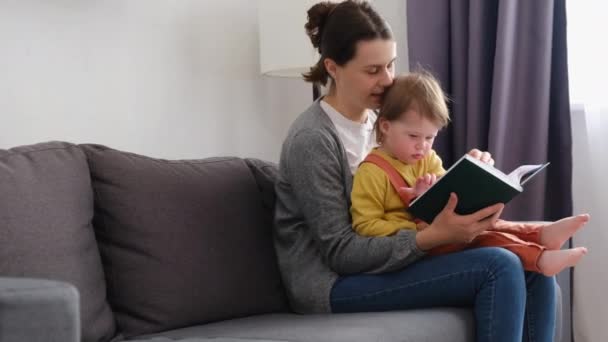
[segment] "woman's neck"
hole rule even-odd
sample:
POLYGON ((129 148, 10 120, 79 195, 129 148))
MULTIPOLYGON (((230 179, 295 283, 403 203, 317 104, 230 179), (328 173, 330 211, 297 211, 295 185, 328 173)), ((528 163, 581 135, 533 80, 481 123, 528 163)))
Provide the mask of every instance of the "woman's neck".
POLYGON ((348 119, 355 122, 362 123, 366 122, 367 118, 367 109, 355 108, 354 106, 350 106, 344 101, 334 94, 330 93, 323 97, 324 102, 325 101, 335 109, 342 115, 348 119))

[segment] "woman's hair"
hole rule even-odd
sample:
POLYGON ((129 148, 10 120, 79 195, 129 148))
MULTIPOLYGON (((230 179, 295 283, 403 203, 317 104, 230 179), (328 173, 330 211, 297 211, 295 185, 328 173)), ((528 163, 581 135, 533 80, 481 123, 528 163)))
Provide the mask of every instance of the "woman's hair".
POLYGON ((376 39, 393 39, 392 32, 387 22, 366 1, 348 0, 340 3, 334 3, 328 1, 317 3, 308 10, 308 21, 305 25, 306 32, 314 47, 318 49, 320 56, 319 61, 312 67, 308 73, 303 74, 304 80, 326 86, 329 76, 324 64, 324 58, 330 58, 341 66, 345 64, 355 56, 357 42, 376 39))
POLYGON ((429 73, 425 71, 419 71, 411 73, 397 76, 392 84, 385 94, 382 105, 378 113, 378 117, 375 124, 376 136, 377 142, 381 143, 383 138, 379 126, 381 118, 388 121, 394 121, 400 119, 404 113, 412 109, 417 111, 422 117, 431 121, 443 129, 450 121, 447 103, 448 99, 437 80, 429 73))

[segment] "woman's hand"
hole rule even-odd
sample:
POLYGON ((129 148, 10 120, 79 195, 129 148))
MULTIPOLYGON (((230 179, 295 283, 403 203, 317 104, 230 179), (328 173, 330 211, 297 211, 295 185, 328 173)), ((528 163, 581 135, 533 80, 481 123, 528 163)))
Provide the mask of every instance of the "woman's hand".
POLYGON ((492 166, 494 165, 494 161, 490 153, 486 151, 483 152, 478 149, 473 149, 467 153, 469 155, 486 163, 492 166))
POLYGON ((417 223, 416 222, 417 227, 417 231, 421 231, 429 227, 429 224, 425 223, 427 222, 421 221, 417 223))
POLYGON ((428 250, 445 244, 462 243, 466 243, 470 242, 478 235, 487 229, 492 228, 502 212, 505 205, 501 203, 490 206, 468 215, 459 215, 454 212, 458 200, 456 194, 452 193, 445 207, 436 217, 433 222, 422 230, 417 233, 416 240, 418 247, 422 250, 428 250))

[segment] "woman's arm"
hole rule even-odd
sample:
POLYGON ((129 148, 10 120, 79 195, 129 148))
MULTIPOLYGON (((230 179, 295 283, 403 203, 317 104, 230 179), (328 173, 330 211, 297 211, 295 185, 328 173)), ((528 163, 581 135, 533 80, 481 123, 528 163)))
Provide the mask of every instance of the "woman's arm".
POLYGON ((300 208, 323 259, 338 274, 369 273, 380 273, 399 269, 420 258, 424 253, 416 246, 416 231, 402 230, 390 237, 366 237, 356 234, 351 224, 347 195, 350 196, 344 185, 343 172, 339 146, 331 137, 314 130, 302 130, 293 137, 287 152, 284 156, 287 176, 300 208))
POLYGON ((428 250, 445 244, 458 243, 466 243, 470 242, 478 235, 494 226, 503 210, 504 204, 501 203, 490 206, 468 215, 459 215, 454 212, 457 205, 457 197, 455 193, 451 193, 448 201, 445 207, 435 218, 431 224, 421 231, 416 235, 417 245, 421 250, 428 250))
MULTIPOLYGON (((420 249, 425 251, 445 244, 469 242, 476 236, 487 229, 493 228, 501 213, 504 205, 498 204, 482 209, 470 215, 459 215, 454 212, 458 200, 456 195, 452 194, 448 202, 442 211, 431 224, 421 224, 417 237, 417 244, 420 249)), ((424 174, 425 182, 428 178, 427 175, 435 175, 437 180, 447 172, 443 167, 441 159, 433 149, 427 160, 425 170, 428 174, 424 174)), ((468 154, 482 161, 492 165, 494 162, 489 153, 473 149, 468 154)))

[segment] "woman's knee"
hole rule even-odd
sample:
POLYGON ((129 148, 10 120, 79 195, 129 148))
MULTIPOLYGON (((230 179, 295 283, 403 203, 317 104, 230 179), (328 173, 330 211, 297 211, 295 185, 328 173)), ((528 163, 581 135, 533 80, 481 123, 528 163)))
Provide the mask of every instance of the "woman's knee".
POLYGON ((525 275, 522 263, 518 256, 512 252, 506 249, 497 247, 487 247, 486 250, 488 261, 488 271, 496 277, 504 277, 511 278, 513 282, 518 282, 523 286, 525 286, 525 275))

